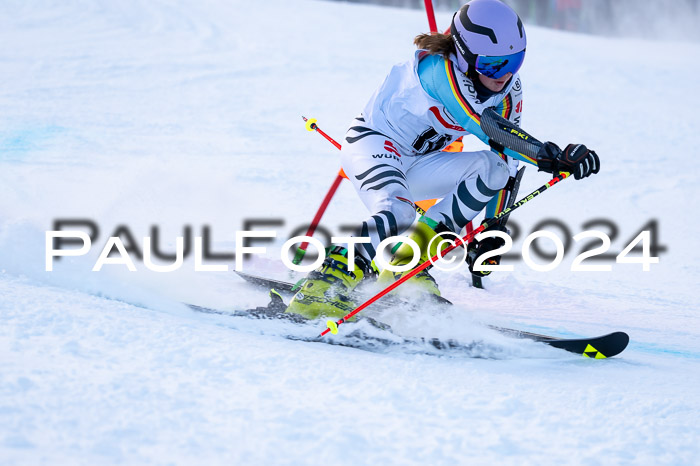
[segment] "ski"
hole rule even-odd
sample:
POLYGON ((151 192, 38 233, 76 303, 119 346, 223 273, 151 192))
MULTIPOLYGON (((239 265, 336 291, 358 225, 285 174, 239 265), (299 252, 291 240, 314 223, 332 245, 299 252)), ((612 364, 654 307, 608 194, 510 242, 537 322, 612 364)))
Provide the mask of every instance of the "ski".
MULTIPOLYGON (((581 355, 588 358, 601 359, 616 356, 626 349, 629 342, 629 336, 624 332, 618 331, 602 336, 586 338, 561 338, 498 326, 488 325, 490 329, 511 337, 527 339, 546 344, 553 347, 581 355)), ((242 272, 235 272, 244 280, 262 289, 271 290, 272 301, 268 307, 247 311, 238 311, 240 315, 251 312, 259 318, 274 318, 281 315, 288 320, 295 318, 304 322, 305 319, 295 315, 283 313, 286 307, 280 293, 293 294, 299 285, 279 280, 270 279, 242 272), (272 297, 276 294, 279 299, 272 297), (272 313, 268 310, 272 308, 272 313)), ((450 342, 442 342, 435 340, 427 339, 425 340, 437 348, 442 344, 449 348, 450 342)), ((447 305, 452 304, 449 300, 439 297, 439 303, 447 305)), ((389 305, 401 305, 392 301, 389 305)))
POLYGON ((279 280, 262 277, 238 271, 235 271, 236 274, 247 282, 258 287, 269 290, 273 289, 279 292, 290 293, 294 293, 296 289, 300 287, 300 281, 295 284, 279 280))
MULTIPOLYGON (((347 333, 339 337, 303 336, 298 334, 294 335, 286 334, 281 336, 290 340, 317 343, 324 343, 339 346, 343 346, 375 352, 385 352, 396 349, 415 354, 441 355, 446 353, 466 355, 470 357, 485 357, 479 355, 484 353, 481 343, 465 344, 454 341, 443 341, 436 338, 406 338, 392 333, 389 326, 366 316, 358 317, 356 322, 351 322, 347 333), (369 333, 361 328, 353 328, 352 325, 356 325, 361 322, 367 323, 370 328, 382 331, 384 336, 369 333)), ((300 325, 315 326, 315 322, 310 321, 298 315, 285 313, 286 305, 280 294, 273 290, 269 294, 271 300, 267 306, 241 311, 227 311, 190 304, 186 304, 191 310, 202 313, 265 320, 281 320, 300 325)))
POLYGON ((629 342, 629 336, 624 332, 619 331, 598 337, 580 338, 561 338, 538 334, 524 331, 489 325, 488 327, 501 333, 518 338, 524 338, 547 344, 550 346, 581 355, 588 358, 601 359, 612 357, 621 353, 627 346, 629 342))

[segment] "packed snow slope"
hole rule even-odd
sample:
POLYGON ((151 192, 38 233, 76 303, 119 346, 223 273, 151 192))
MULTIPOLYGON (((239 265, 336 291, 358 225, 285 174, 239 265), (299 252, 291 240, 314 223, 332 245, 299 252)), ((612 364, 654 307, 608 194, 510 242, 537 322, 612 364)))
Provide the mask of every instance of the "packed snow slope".
MULTIPOLYGON (((492 274, 483 290, 471 288, 465 271, 437 273, 445 296, 457 303, 448 315, 389 313, 384 317, 406 332, 480 342, 482 359, 417 355, 398 351, 382 353, 282 339, 280 326, 191 313, 180 301, 233 310, 266 304, 265 293, 251 289, 231 272, 195 272, 191 254, 178 272, 155 273, 135 258, 136 273, 119 264, 90 272, 109 235, 122 225, 140 242, 157 225, 161 249, 171 251, 187 226, 199 237, 208 225, 215 253, 233 253, 236 233, 252 218, 283 221, 266 255, 245 263, 245 271, 288 277, 279 260, 279 247, 294 229, 310 221, 339 167, 337 149, 303 127, 301 115, 318 118, 319 125, 338 140, 393 64, 410 58, 413 36, 428 29, 424 12, 335 2, 307 1, 101 1, 10 1, 0 4, 0 259, 0 464, 198 463, 203 464, 382 464, 694 464, 699 456, 700 378, 698 224, 693 202, 699 198, 697 152, 698 44, 612 39, 528 27, 528 56, 521 72, 525 96, 523 127, 541 140, 586 143, 603 159, 601 173, 583 181, 566 180, 511 216, 522 232, 513 249, 519 253, 524 237, 543 219, 558 219, 570 229, 569 237, 586 229, 619 230, 610 247, 610 272, 570 272, 571 262, 582 246, 574 242, 562 265, 549 272, 535 272, 521 260, 510 260, 516 270, 492 274), (592 336, 620 330, 630 333, 632 344, 619 358, 591 361, 532 343, 507 339, 483 328, 485 322, 565 336, 592 336), (100 228, 89 255, 57 261, 53 272, 45 272, 45 233, 57 219, 92 219, 100 228), (614 264, 614 258, 650 220, 657 220, 660 262, 644 273, 640 264, 614 264), (585 224, 605 218, 607 226, 585 224)), ((332 202, 323 224, 334 233, 368 215, 346 181, 332 202)), ((548 177, 528 167, 521 194, 539 187, 548 177)), ((451 16, 438 14, 438 25, 446 27, 451 16)), ((549 228, 565 240, 560 227, 549 228)))

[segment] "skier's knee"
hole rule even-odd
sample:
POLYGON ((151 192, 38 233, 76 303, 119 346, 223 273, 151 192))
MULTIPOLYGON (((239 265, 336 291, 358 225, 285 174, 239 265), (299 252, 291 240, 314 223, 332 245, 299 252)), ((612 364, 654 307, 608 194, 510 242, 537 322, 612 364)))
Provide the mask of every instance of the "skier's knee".
POLYGON ((507 185, 509 178, 509 171, 507 163, 494 154, 490 154, 485 160, 485 171, 480 175, 489 189, 496 190, 502 189, 507 185))
POLYGON ((406 202, 400 202, 393 210, 396 217, 397 224, 398 234, 405 232, 413 223, 416 217, 416 212, 414 208, 406 202))
POLYGON ((399 235, 406 231, 413 223, 416 216, 416 212, 413 206, 408 202, 397 199, 393 199, 386 204, 380 207, 380 211, 377 212, 377 215, 382 215, 390 225, 388 231, 395 232, 399 235))

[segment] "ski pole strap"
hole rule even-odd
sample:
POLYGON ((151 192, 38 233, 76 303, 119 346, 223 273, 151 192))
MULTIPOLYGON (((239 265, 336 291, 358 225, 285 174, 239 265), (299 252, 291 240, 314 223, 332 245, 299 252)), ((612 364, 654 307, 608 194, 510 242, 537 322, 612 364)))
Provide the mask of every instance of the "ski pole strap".
POLYGON ((320 336, 324 336, 330 332, 337 333, 337 327, 344 323, 351 318, 396 288, 403 283, 419 273, 462 244, 468 244, 472 238, 497 222, 502 218, 536 197, 559 182, 567 178, 571 174, 563 172, 555 176, 548 182, 544 185, 530 194, 495 216, 485 221, 478 227, 471 232, 462 237, 460 241, 456 241, 450 246, 441 251, 439 251, 431 258, 409 272, 405 274, 398 280, 394 282, 342 318, 335 322, 335 326, 331 324, 334 321, 328 321, 326 329, 321 332, 320 336))

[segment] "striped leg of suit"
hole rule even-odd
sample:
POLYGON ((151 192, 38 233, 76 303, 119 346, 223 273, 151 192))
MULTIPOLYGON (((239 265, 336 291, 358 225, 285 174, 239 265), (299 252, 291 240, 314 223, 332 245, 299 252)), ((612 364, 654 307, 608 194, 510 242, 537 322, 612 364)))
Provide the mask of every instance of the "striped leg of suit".
POLYGON ((439 198, 443 199, 429 209, 426 215, 437 222, 441 222, 454 232, 458 232, 484 209, 490 200, 506 185, 509 175, 508 165, 491 150, 458 153, 438 152, 420 156, 403 156, 396 143, 370 128, 360 125, 361 121, 355 120, 356 124, 350 128, 341 152, 342 166, 363 202, 373 215, 363 222, 356 236, 370 237, 371 243, 356 247, 357 251, 369 259, 374 258, 378 244, 385 238, 403 234, 413 223, 416 216, 412 201, 439 198))
POLYGON ((369 237, 372 242, 356 245, 356 252, 371 260, 375 257, 378 244, 388 237, 400 235, 408 229, 415 219, 416 215, 411 199, 407 178, 405 173, 404 164, 410 165, 411 160, 401 156, 400 149, 389 139, 374 130, 361 126, 361 121, 356 120, 354 125, 349 129, 341 152, 342 166, 364 204, 373 215, 362 222, 355 236, 369 237))
POLYGON ((379 243, 388 237, 396 236, 408 229, 416 215, 412 214, 411 222, 402 225, 400 230, 396 217, 391 211, 383 210, 371 216, 363 222, 356 235, 360 237, 370 237, 371 243, 358 244, 356 247, 357 252, 367 258, 372 259, 376 256, 376 249, 379 243))
POLYGON ((437 222, 441 222, 454 232, 458 232, 482 211, 488 203, 506 185, 509 175, 508 166, 493 152, 487 150, 454 154, 442 152, 421 157, 408 169, 407 178, 413 188, 412 193, 418 199, 443 198, 429 209, 426 215, 437 222))
POLYGON ((496 195, 500 189, 490 189, 484 182, 480 176, 475 179, 470 179, 461 181, 452 195, 442 201, 431 209, 429 215, 434 220, 444 223, 450 230, 458 232, 483 210, 492 197, 496 195))

